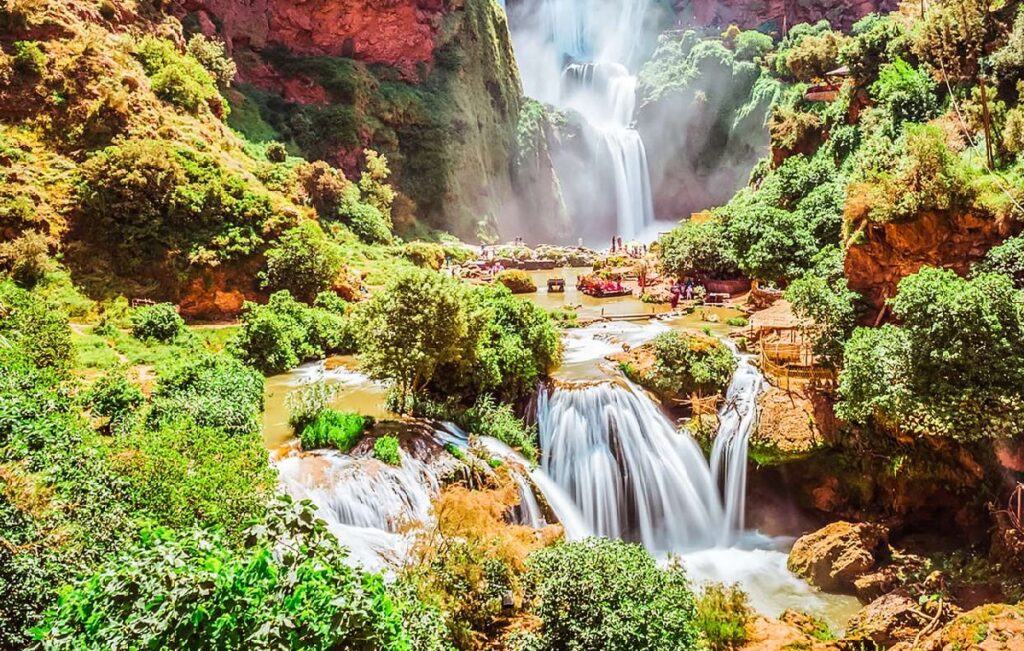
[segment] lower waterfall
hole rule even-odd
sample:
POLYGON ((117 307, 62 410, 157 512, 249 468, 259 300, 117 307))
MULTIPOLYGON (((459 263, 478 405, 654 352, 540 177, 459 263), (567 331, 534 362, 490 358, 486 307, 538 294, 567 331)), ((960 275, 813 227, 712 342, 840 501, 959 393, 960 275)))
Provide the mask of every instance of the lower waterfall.
POLYGON ((741 359, 720 414, 720 424, 710 465, 694 439, 685 432, 677 431, 655 402, 636 386, 626 381, 588 383, 541 392, 538 401, 538 419, 544 471, 572 498, 590 529, 598 535, 638 541, 654 553, 681 552, 732 544, 743 529, 747 441, 756 421, 756 400, 764 383, 759 372, 745 357, 741 359))

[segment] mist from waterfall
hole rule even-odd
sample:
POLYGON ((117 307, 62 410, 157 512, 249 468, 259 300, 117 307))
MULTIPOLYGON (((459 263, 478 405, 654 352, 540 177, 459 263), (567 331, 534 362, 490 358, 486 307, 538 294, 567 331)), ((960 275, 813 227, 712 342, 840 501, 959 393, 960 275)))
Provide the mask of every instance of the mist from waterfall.
POLYGON ((756 423, 756 401, 764 383, 758 370, 742 357, 723 408, 710 465, 696 442, 687 432, 677 430, 653 400, 631 382, 604 382, 560 387, 539 394, 537 415, 545 472, 574 500, 589 527, 598 535, 640 542, 653 553, 682 552, 733 544, 744 528, 744 507, 747 465, 747 440, 756 423))
POLYGON ((511 34, 526 94, 546 104, 577 112, 589 127, 584 133, 589 163, 582 166, 586 174, 560 174, 560 182, 570 196, 582 196, 597 202, 597 209, 614 215, 613 232, 596 232, 592 224, 581 223, 593 206, 577 207, 574 217, 576 230, 590 239, 618 235, 628 240, 642 234, 655 220, 646 150, 639 134, 633 127, 636 104, 636 78, 630 67, 636 65, 637 43, 642 40, 645 18, 653 0, 522 0, 509 6, 511 34), (608 197, 604 206, 597 197, 608 197))

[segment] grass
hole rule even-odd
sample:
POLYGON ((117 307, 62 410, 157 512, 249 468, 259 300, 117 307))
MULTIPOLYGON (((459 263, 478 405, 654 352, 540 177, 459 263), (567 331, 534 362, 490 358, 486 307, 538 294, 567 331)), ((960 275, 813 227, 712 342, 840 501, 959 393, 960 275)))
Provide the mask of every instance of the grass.
POLYGON ((319 413, 315 419, 303 429, 299 436, 303 449, 308 450, 330 448, 335 448, 342 452, 347 452, 352 449, 372 422, 370 418, 352 412, 341 412, 329 409, 325 409, 319 413))
POLYGON ((703 636, 709 651, 725 651, 741 647, 748 639, 747 627, 751 619, 751 610, 748 603, 748 597, 736 584, 729 586, 719 583, 708 583, 703 589, 696 601, 696 613, 695 624, 703 636))
POLYGON ((399 451, 399 443, 396 437, 388 435, 378 438, 375 442, 373 448, 373 454, 375 458, 390 465, 397 466, 401 466, 401 457, 399 451))
POLYGON ((97 333, 94 328, 72 332, 72 340, 77 352, 77 366, 82 369, 106 370, 125 363, 135 366, 151 366, 163 368, 203 348, 215 353, 224 350, 228 343, 238 330, 238 325, 222 328, 189 328, 169 344, 140 340, 121 330, 115 329, 108 334, 97 333))

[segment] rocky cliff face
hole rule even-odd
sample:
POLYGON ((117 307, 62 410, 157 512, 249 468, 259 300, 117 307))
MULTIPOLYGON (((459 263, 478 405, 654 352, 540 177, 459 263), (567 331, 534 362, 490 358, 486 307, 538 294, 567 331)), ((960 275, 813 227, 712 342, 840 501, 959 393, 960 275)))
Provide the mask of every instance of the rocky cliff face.
POLYGON ((342 168, 349 177, 358 174, 364 148, 373 148, 387 155, 401 197, 396 208, 396 227, 410 226, 412 218, 467 238, 491 231, 513 201, 511 166, 522 92, 504 12, 491 0, 175 0, 178 14, 186 28, 224 37, 239 68, 240 93, 234 93, 231 125, 254 140, 274 139, 290 144, 310 158, 323 159, 342 168))
POLYGON ((384 63, 415 77, 417 65, 432 64, 436 37, 445 15, 461 2, 444 0, 256 0, 179 0, 182 11, 194 14, 201 24, 216 27, 232 49, 236 43, 258 50, 277 45, 301 55, 318 56, 345 56, 371 63, 384 63))
POLYGON ((986 252, 1012 234, 1015 228, 1011 222, 972 214, 952 215, 936 213, 926 213, 910 223, 869 224, 847 249, 845 271, 850 288, 863 295, 875 315, 884 305, 886 300, 894 296, 899 281, 927 266, 951 269, 962 275, 969 273, 971 264, 983 258, 986 252))
POLYGON ((847 29, 860 18, 872 12, 885 12, 895 10, 898 4, 896 0, 676 0, 675 7, 681 24, 720 27, 724 28, 731 24, 750 29, 763 27, 784 31, 793 25, 806 22, 811 23, 825 18, 835 27, 847 29))

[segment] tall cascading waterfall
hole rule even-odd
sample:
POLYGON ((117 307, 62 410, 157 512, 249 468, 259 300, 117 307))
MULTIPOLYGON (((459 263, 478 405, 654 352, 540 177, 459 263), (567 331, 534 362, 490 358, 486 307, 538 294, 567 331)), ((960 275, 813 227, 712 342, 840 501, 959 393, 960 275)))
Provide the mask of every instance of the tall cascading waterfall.
POLYGON ((747 454, 745 445, 756 422, 756 399, 762 387, 760 372, 743 358, 728 390, 729 399, 723 408, 711 466, 696 443, 686 432, 678 432, 653 400, 629 382, 604 382, 556 388, 539 394, 537 414, 545 472, 574 499, 588 526, 598 535, 637 541, 655 553, 678 552, 732 544, 743 528, 747 454))
MULTIPOLYGON (((512 10, 511 31, 527 95, 558 107, 577 111, 592 129, 592 140, 588 143, 595 171, 607 177, 612 186, 615 217, 615 232, 600 235, 616 235, 630 239, 642 234, 655 219, 646 150, 639 134, 632 126, 636 102, 636 78, 629 70, 651 0, 524 0, 512 10)), ((562 179, 571 184, 575 179, 562 179)))

